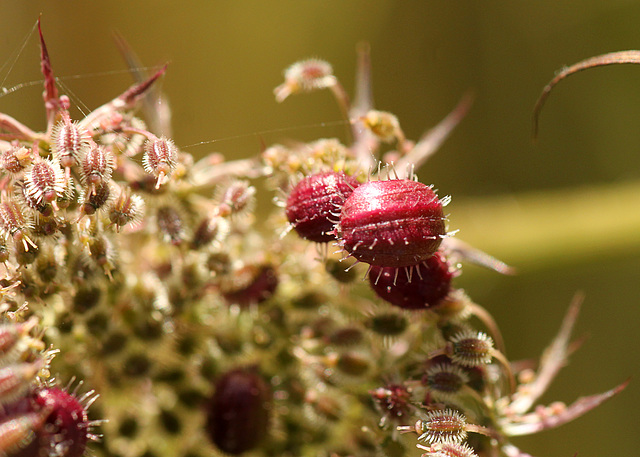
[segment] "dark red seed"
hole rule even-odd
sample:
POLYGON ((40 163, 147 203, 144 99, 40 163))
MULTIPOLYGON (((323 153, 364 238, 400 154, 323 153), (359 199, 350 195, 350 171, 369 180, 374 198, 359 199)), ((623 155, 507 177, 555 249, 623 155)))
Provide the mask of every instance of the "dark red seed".
POLYGON ((10 455, 18 457, 37 457, 41 456, 80 457, 84 455, 89 437, 90 422, 85 408, 75 396, 65 390, 53 387, 45 387, 37 390, 27 397, 22 398, 4 408, 2 419, 6 420, 17 415, 41 412, 45 410, 51 411, 46 418, 42 426, 33 430, 33 439, 10 455))
POLYGON ((445 220, 442 203, 430 187, 416 181, 395 179, 384 181, 370 181, 356 188, 344 203, 339 223, 336 227, 340 243, 347 252, 361 262, 386 267, 402 267, 416 265, 426 260, 435 253, 446 233, 445 220))
POLYGON ((373 266, 369 273, 369 281, 372 288, 379 297, 393 305, 405 309, 417 310, 429 308, 438 304, 445 298, 451 289, 451 281, 455 273, 451 269, 446 259, 441 253, 437 252, 422 263, 405 271, 401 268, 373 266))
POLYGON ((338 220, 342 206, 347 198, 360 183, 354 177, 335 172, 327 172, 306 177, 295 186, 289 195, 286 204, 286 215, 295 230, 301 237, 311 241, 322 243, 331 241, 335 239, 333 232, 334 225, 338 220))
POLYGON ((233 273, 229 279, 221 285, 221 291, 223 296, 230 305, 235 304, 243 308, 253 304, 261 303, 272 297, 278 285, 279 281, 276 271, 271 265, 248 265, 233 273))
POLYGON ((270 389, 254 367, 238 368, 227 372, 217 381, 214 394, 206 409, 207 418, 206 425, 206 430, 211 441, 222 451, 234 455, 238 455, 250 450, 255 449, 268 433, 270 389))

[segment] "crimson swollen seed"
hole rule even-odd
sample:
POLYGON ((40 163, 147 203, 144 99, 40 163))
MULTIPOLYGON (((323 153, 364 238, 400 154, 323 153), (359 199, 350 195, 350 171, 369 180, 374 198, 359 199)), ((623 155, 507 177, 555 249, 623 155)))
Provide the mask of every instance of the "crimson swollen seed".
POLYGON ((291 190, 286 203, 286 213, 288 220, 295 230, 301 237, 310 241, 321 243, 334 240, 333 228, 339 217, 342 206, 348 197, 360 184, 356 179, 341 172, 327 172, 308 176, 303 179, 291 190))
POLYGON ((437 250, 446 234, 445 221, 442 202, 431 188, 417 181, 402 179, 392 179, 381 181, 370 181, 356 188, 344 203, 339 223, 336 227, 339 243, 346 252, 361 262, 384 267, 408 267, 417 265, 431 257, 437 250))

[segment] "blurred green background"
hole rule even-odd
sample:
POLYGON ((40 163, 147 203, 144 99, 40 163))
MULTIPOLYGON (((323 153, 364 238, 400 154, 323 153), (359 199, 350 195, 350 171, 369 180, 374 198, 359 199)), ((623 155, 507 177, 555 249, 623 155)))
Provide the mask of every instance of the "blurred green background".
POLYGON ((419 173, 422 182, 435 183, 441 194, 452 194, 451 228, 457 228, 461 238, 517 267, 519 275, 505 278, 470 266, 459 282, 475 300, 493 312, 502 329, 512 359, 538 356, 558 327, 572 295, 579 289, 587 294, 577 333, 591 336, 553 386, 545 400, 567 400, 603 391, 631 376, 636 377, 624 393, 577 421, 554 431, 515 442, 536 457, 638 455, 640 440, 636 427, 640 420, 640 159, 640 67, 624 66, 595 69, 572 77, 558 85, 542 115, 539 142, 531 141, 531 112, 540 91, 560 67, 604 52, 640 48, 640 2, 629 0, 478 1, 254 0, 181 2, 171 1, 45 1, 1 0, 0 5, 0 86, 8 88, 25 83, 21 89, 0 98, 0 109, 37 129, 44 126, 40 82, 38 44, 33 27, 40 13, 55 73, 61 78, 72 101, 92 109, 119 94, 132 82, 112 38, 112 31, 121 32, 148 66, 171 62, 162 86, 172 105, 174 138, 181 147, 213 139, 217 143, 185 149, 197 155, 217 151, 233 157, 250 157, 259 151, 261 137, 268 144, 289 138, 303 140, 344 135, 344 126, 319 126, 341 118, 329 92, 293 97, 278 105, 271 90, 282 81, 282 69, 300 58, 319 57, 330 61, 343 84, 351 91, 354 77, 356 44, 363 40, 371 43, 375 107, 396 113, 408 137, 414 139, 445 116, 465 92, 472 90, 477 98, 471 112, 439 152, 419 173))

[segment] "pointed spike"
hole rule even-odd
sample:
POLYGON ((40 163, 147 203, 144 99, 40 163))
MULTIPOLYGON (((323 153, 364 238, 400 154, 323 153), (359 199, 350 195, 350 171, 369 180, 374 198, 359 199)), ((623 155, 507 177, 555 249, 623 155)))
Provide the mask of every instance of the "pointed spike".
POLYGON ((153 75, 143 82, 132 85, 128 90, 118 97, 120 99, 128 106, 134 103, 140 96, 144 94, 155 81, 167 71, 168 64, 166 64, 153 75))
POLYGON ((41 70, 44 77, 44 91, 43 96, 47 110, 47 114, 49 115, 51 110, 55 110, 57 107, 59 97, 50 59, 41 28, 41 20, 39 17, 37 22, 41 49, 41 70))

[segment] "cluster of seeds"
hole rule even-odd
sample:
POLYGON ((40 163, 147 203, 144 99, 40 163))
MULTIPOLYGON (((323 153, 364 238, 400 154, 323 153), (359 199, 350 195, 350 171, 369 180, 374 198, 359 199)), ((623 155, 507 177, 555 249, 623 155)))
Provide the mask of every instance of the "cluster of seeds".
MULTIPOLYGON (((541 388, 516 388, 497 327, 488 313, 453 286, 461 261, 469 259, 505 272, 506 266, 448 236, 444 211, 448 198, 438 198, 432 187, 419 182, 411 172, 435 151, 428 135, 416 143, 406 139, 395 115, 371 109, 371 99, 353 107, 328 63, 315 59, 298 62, 285 71, 285 82, 274 91, 279 102, 296 93, 327 89, 333 93, 351 131, 348 142, 326 138, 304 144, 270 146, 257 158, 227 162, 216 152, 197 160, 160 133, 166 118, 151 110, 145 114, 155 133, 133 111, 163 69, 75 122, 68 97, 58 95, 46 47, 41 39, 48 126, 44 132, 34 132, 7 115, 0 128, 0 267, 4 275, 0 284, 0 305, 7 316, 35 316, 0 325, 0 454, 51 457, 81 457, 93 436, 86 410, 96 395, 58 387, 48 380, 49 370, 64 379, 78 378, 100 391, 102 400, 91 410, 108 421, 101 426, 102 439, 91 446, 90 455, 128 457, 231 455, 344 457, 348 456, 415 455, 415 448, 404 432, 415 432, 425 456, 468 457, 513 452, 508 434, 522 434, 521 425, 536 423, 527 413, 541 388), (286 193, 285 210, 265 214, 253 204, 257 191, 286 193), (48 328, 44 339, 63 353, 53 360, 36 332, 35 321, 48 328), (464 440, 470 434, 479 435, 471 447, 464 440)), ((467 110, 463 102, 437 130, 450 131, 467 110)), ((368 56, 362 54, 358 81, 368 81, 368 56)))

